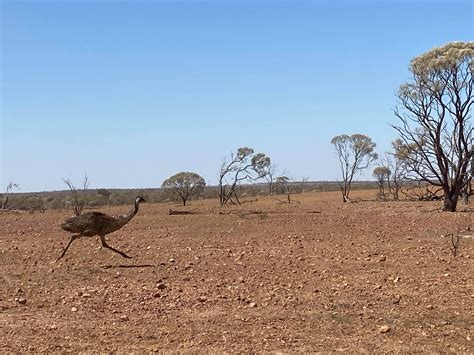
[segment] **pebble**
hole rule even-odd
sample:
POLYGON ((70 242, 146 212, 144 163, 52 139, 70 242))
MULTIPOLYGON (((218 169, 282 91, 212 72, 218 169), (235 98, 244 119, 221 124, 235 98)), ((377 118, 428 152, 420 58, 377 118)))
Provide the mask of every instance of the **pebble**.
POLYGON ((120 320, 124 321, 128 321, 129 319, 127 315, 121 315, 120 318, 120 320))
POLYGON ((76 312, 78 309, 79 308, 73 307, 71 309, 72 312, 76 312))
POLYGON ((258 306, 257 305, 255 302, 251 302, 249 305, 250 308, 254 308, 258 306))
POLYGON ((382 255, 379 260, 381 262, 386 261, 386 256, 382 255))
POLYGON ((379 333, 384 333, 382 334, 390 332, 391 328, 389 326, 385 325, 381 326, 379 329, 379 333))

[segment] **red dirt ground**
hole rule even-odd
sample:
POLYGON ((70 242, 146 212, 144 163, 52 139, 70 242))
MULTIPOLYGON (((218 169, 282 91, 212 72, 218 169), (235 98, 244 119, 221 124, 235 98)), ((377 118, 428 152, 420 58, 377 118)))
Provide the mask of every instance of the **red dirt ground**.
MULTIPOLYGON (((101 247, 98 238, 85 238, 74 242, 65 257, 57 263, 53 262, 69 239, 59 225, 71 212, 0 214, 0 243, 3 284, 0 293, 0 351, 109 351, 252 352, 273 351, 294 352, 343 351, 372 353, 387 352, 441 352, 472 353, 474 332, 473 246, 472 218, 474 209, 461 206, 458 213, 444 213, 437 210, 440 202, 366 202, 342 204, 338 193, 308 193, 294 196, 300 203, 282 204, 270 197, 239 206, 219 208, 216 201, 193 202, 188 209, 195 209, 196 214, 169 216, 167 211, 178 206, 166 204, 143 204, 138 215, 123 229, 108 236, 109 244, 130 254, 134 259, 126 259, 101 247), (462 238, 459 257, 452 257, 447 233, 459 233, 467 237, 462 238)), ((375 192, 354 192, 354 197, 372 198, 375 192)), ((122 213, 126 208, 102 209, 106 213, 122 213)))

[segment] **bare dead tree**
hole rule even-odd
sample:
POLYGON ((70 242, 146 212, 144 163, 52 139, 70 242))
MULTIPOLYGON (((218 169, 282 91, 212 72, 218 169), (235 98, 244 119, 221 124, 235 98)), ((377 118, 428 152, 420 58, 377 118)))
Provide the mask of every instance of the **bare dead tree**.
POLYGON ((243 147, 238 149, 236 153, 231 153, 231 157, 229 161, 225 160, 222 164, 219 173, 219 199, 221 205, 225 205, 228 203, 236 203, 240 204, 236 188, 244 181, 253 182, 265 177, 272 160, 263 153, 255 153, 253 148, 243 147))
POLYGON ((265 176, 265 180, 267 181, 269 189, 269 194, 272 195, 273 195, 274 191, 274 182, 278 167, 274 164, 271 164, 268 166, 267 173, 265 176))
POLYGON ((87 175, 85 175, 83 180, 82 189, 78 191, 73 183, 70 178, 63 179, 64 182, 68 187, 71 192, 72 196, 73 211, 76 216, 80 216, 84 210, 85 204, 85 196, 89 183, 87 175))
POLYGON ((474 42, 452 42, 442 47, 433 49, 411 61, 410 70, 412 75, 409 82, 401 86, 398 92, 399 104, 394 114, 402 122, 400 126, 392 126, 398 131, 405 153, 404 157, 410 177, 440 187, 443 191, 443 211, 455 211, 460 193, 468 184, 468 167, 474 153, 470 144, 472 137, 471 110, 474 103, 473 83, 474 49, 474 42))
POLYGON ((19 185, 13 182, 10 182, 6 187, 6 191, 3 195, 1 207, 2 209, 6 209, 8 208, 9 196, 12 191, 12 190, 19 189, 20 187, 19 185))
POLYGON ((403 184, 407 179, 406 172, 406 166, 402 156, 397 152, 400 152, 400 147, 404 144, 398 139, 392 142, 392 151, 385 153, 385 157, 382 159, 382 163, 390 170, 391 174, 387 178, 387 183, 389 191, 395 201, 399 200, 400 191, 401 191, 403 184))
POLYGON ((308 180, 309 182, 309 177, 302 177, 300 184, 301 188, 301 193, 304 193, 305 191, 305 185, 306 187, 308 180))
POLYGON ((414 201, 436 201, 442 199, 442 195, 439 194, 443 191, 441 187, 432 185, 422 181, 418 181, 417 183, 411 183, 399 191, 404 195, 406 199, 414 201))

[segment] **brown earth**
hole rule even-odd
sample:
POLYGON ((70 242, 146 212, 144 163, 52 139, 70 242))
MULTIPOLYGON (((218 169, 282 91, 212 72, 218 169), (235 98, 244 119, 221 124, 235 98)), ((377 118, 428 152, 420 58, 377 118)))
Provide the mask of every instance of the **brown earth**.
MULTIPOLYGON (((386 352, 473 352, 474 314, 473 264, 474 250, 472 218, 474 209, 461 206, 458 213, 439 212, 440 202, 386 202, 362 201, 358 203, 342 204, 338 193, 309 193, 294 196, 301 203, 283 204, 270 197, 238 206, 219 208, 216 201, 193 202, 188 209, 196 209, 193 215, 168 215, 169 208, 180 209, 176 204, 143 204, 138 215, 123 229, 108 236, 111 245, 132 255, 134 259, 125 259, 107 249, 101 249, 98 238, 85 238, 74 242, 65 257, 57 263, 53 262, 69 239, 59 226, 71 212, 0 214, 0 240, 2 280, 0 295, 0 351, 118 351, 251 352, 274 351, 293 352, 344 351, 373 353, 386 352), (460 256, 452 257, 448 233, 462 234, 460 256)), ((354 197, 373 198, 375 191, 354 193, 354 197)), ((106 213, 123 213, 123 208, 102 209, 106 213)))

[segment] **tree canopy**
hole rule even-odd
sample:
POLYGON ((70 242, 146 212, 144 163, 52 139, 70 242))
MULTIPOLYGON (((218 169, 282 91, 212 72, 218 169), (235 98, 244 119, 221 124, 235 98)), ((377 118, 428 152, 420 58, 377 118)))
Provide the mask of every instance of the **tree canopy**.
POLYGON ((174 175, 167 179, 162 183, 162 187, 169 189, 182 200, 183 206, 185 206, 189 197, 195 194, 202 192, 205 186, 206 186, 205 179, 196 173, 190 172, 181 172, 174 175))

